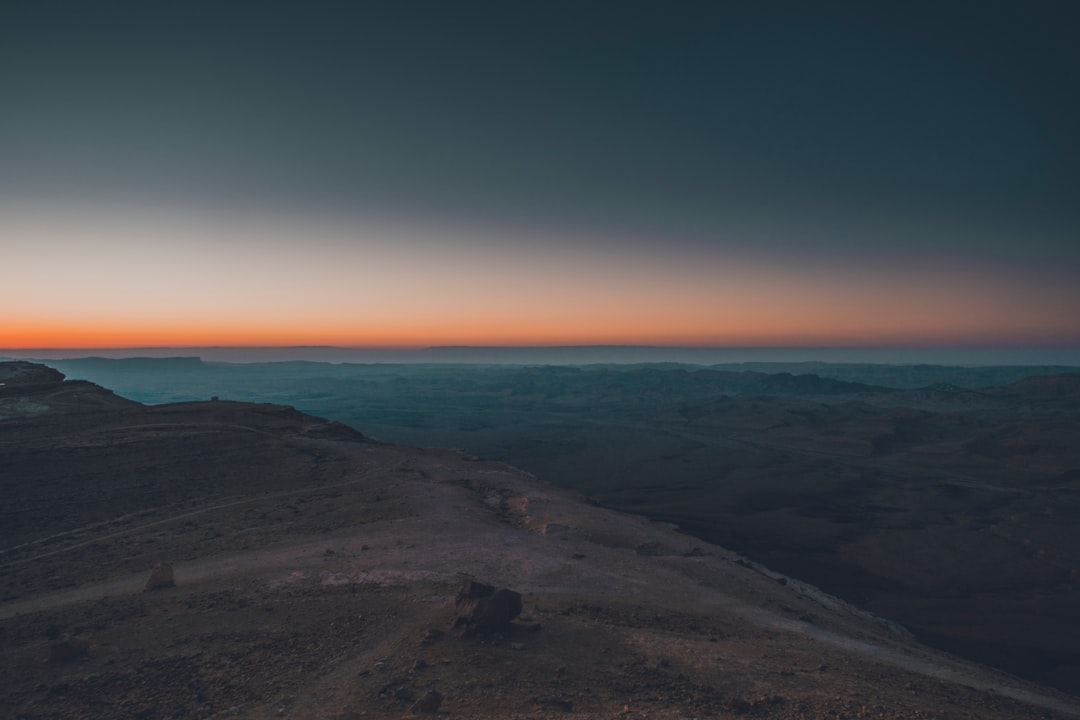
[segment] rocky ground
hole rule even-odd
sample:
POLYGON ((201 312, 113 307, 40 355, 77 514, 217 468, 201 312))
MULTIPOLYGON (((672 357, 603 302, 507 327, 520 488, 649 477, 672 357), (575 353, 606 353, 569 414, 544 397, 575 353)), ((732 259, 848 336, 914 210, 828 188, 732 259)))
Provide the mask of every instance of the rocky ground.
POLYGON ((28 364, 0 365, 0 480, 5 499, 0 537, 0 707, 11 718, 374 718, 425 715, 464 718, 1059 718, 1080 716, 1079 700, 920 646, 904 631, 801 583, 651 521, 603 509, 509 467, 442 450, 425 450, 374 443, 350 429, 277 406, 212 401, 145 408, 85 383, 67 383, 28 364), (508 623, 476 628, 458 623, 457 593, 470 578, 521 593, 521 612, 508 623), (165 562, 172 570, 172 585, 146 590, 152 571, 165 562))

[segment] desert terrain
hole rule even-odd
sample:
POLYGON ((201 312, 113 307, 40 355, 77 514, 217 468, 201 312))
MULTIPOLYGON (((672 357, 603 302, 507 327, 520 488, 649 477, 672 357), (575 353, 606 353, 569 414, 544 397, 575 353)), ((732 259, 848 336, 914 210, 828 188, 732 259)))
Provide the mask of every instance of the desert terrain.
POLYGON ((826 718, 1059 718, 1080 716, 1080 702, 1067 695, 926 647, 903 629, 771 568, 641 516, 617 512, 512 467, 452 451, 376 443, 356 430, 279 405, 213 401, 144 406, 37 365, 9 362, 0 369, 0 470, 5 498, 0 597, 0 704, 11 718, 136 718, 281 717, 347 719, 433 715, 474 718, 826 718), (456 597, 468 580, 520 592, 520 615, 487 626, 464 618, 456 597), (167 564, 173 580, 148 591, 148 581, 167 564))
POLYGON ((582 493, 597 503, 677 525, 681 531, 808 582, 909 629, 924 643, 1078 695, 1080 674, 1080 373, 1068 366, 968 366, 813 363, 750 363, 714 367, 671 365, 516 366, 502 365, 365 365, 298 362, 239 364, 204 362, 195 358, 49 361, 66 373, 100 382, 142 402, 160 403, 211 397, 282 403, 362 429, 370 437, 412 446, 453 447, 526 470, 546 482, 582 493))

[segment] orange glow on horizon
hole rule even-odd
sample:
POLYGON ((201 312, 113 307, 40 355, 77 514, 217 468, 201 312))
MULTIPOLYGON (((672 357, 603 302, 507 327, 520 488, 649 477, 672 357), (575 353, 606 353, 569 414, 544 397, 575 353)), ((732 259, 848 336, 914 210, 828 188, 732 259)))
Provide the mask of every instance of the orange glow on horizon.
POLYGON ((794 332, 780 324, 736 327, 727 332, 695 332, 689 327, 670 329, 654 327, 600 329, 588 326, 573 328, 556 324, 515 327, 476 324, 448 327, 435 324, 353 330, 275 326, 268 324, 236 325, 151 325, 125 324, 92 326, 81 323, 50 322, 32 326, 4 328, 0 349, 20 350, 41 349, 109 349, 165 347, 270 347, 315 346, 393 348, 420 348, 434 346, 523 346, 640 345, 686 347, 814 347, 905 346, 1062 344, 1061 335, 1046 331, 1018 329, 1010 333, 993 332, 990 328, 942 328, 935 332, 913 330, 898 332, 896 328, 871 328, 806 326, 794 332))
POLYGON ((618 245, 539 238, 499 240, 446 230, 322 223, 284 218, 211 222, 170 215, 74 210, 48 213, 26 208, 0 215, 0 239, 10 271, 0 286, 0 350, 176 347, 313 346, 412 348, 442 345, 506 346, 627 345, 692 346, 862 346, 1080 344, 1078 316, 1062 309, 1080 306, 1080 290, 1073 284, 986 264, 899 255, 892 259, 802 255, 780 258, 720 242, 705 246, 618 245))

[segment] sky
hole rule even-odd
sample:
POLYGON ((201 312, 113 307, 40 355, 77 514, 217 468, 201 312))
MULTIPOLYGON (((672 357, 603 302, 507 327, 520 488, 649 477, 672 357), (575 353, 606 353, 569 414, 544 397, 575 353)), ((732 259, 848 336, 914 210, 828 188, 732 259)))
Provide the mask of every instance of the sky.
POLYGON ((261 2, 11 0, 0 30, 0 348, 292 345, 365 346, 639 344, 694 346, 825 346, 1080 345, 1080 43, 1074 42, 1080 6, 1071 0, 852 2, 261 2))

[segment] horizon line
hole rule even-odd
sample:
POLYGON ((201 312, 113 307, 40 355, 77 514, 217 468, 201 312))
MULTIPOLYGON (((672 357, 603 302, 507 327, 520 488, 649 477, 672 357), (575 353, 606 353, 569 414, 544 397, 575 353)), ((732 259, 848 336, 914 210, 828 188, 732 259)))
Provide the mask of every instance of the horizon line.
POLYGON ((1012 342, 990 343, 930 343, 800 344, 644 344, 622 343, 538 344, 457 344, 433 345, 341 345, 287 344, 125 345, 63 345, 24 347, 0 347, 0 352, 12 351, 23 353, 38 351, 75 351, 194 350, 353 350, 376 351, 487 350, 643 349, 656 350, 880 350, 1017 349, 1080 349, 1080 341, 1063 342, 1022 343, 1012 342))

